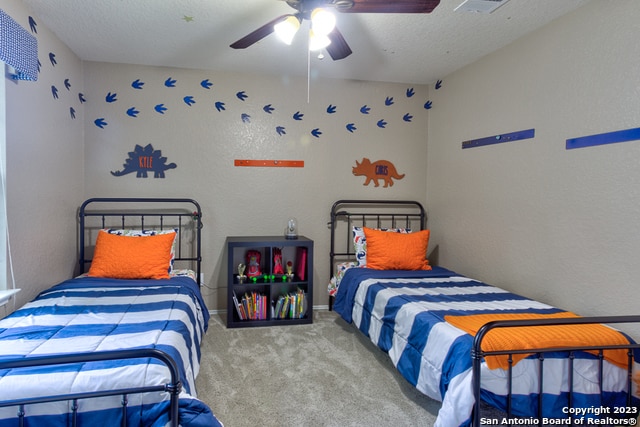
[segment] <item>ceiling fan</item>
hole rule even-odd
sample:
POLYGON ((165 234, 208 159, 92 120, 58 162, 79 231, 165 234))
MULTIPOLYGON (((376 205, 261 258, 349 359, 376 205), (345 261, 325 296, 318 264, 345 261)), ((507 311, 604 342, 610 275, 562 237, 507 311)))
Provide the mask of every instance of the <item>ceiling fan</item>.
MULTIPOLYGON (((243 37, 229 46, 235 49, 244 49, 261 40, 275 31, 276 26, 293 26, 290 30, 294 33, 289 36, 293 37, 303 20, 309 20, 314 21, 316 10, 332 8, 343 13, 431 13, 441 0, 283 0, 297 12, 280 16, 276 18, 243 37)), ((334 26, 325 36, 327 42, 323 45, 333 60, 339 60, 347 57, 353 52, 338 29, 334 26)))

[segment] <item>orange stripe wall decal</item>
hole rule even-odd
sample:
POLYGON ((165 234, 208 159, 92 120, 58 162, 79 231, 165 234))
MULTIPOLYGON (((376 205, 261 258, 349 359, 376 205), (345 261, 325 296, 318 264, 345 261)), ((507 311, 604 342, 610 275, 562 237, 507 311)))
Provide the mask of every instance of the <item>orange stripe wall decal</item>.
POLYGON ((247 160, 235 159, 234 162, 234 166, 255 167, 304 167, 304 161, 300 160, 247 160))

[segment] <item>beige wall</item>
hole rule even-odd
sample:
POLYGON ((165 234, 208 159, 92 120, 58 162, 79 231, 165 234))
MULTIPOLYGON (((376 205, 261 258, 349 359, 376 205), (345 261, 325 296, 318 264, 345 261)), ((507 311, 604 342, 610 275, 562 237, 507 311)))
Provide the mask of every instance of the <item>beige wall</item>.
POLYGON ((640 127, 640 80, 637 73, 640 68, 640 8, 636 0, 597 0, 444 79, 443 88, 433 93, 434 107, 429 116, 428 177, 428 204, 433 244, 439 247, 440 262, 457 271, 501 286, 522 294, 587 315, 638 313, 637 295, 640 245, 640 141, 565 150, 565 139, 640 127), (535 127, 535 139, 461 150, 462 141, 535 127))
MULTIPOLYGON (((82 63, 42 23, 38 23, 39 58, 43 68, 37 83, 21 83, 7 89, 8 127, 9 218, 17 286, 23 288, 17 303, 23 303, 48 286, 72 275, 76 264, 76 209, 84 198, 99 196, 185 196, 197 199, 203 207, 205 224, 203 248, 206 301, 211 309, 226 309, 224 241, 227 235, 282 235, 287 217, 297 216, 301 233, 315 240, 315 304, 327 305, 328 259, 328 232, 326 225, 332 201, 344 197, 417 198, 424 202, 426 191, 426 151, 428 87, 420 86, 312 79, 307 103, 307 79, 288 76, 272 77, 102 63, 82 63), (119 170, 136 144, 151 145, 179 167, 166 172, 165 178, 136 178, 134 174, 114 177, 109 172, 119 170), (352 176, 352 166, 364 157, 389 160, 406 176, 391 188, 363 186, 364 178, 352 176), (289 159, 305 161, 305 168, 234 168, 233 159, 289 159), (145 82, 142 90, 133 89, 131 83, 138 78, 145 82), (176 87, 170 89, 163 84, 168 77, 176 80, 176 87), (199 83, 208 78, 214 85, 207 91, 199 83), (134 119, 125 113, 132 106, 140 112, 134 119), (197 102, 189 107, 182 98, 192 95, 197 102), (154 106, 161 103, 168 109, 162 114, 155 112, 154 106), (249 97, 242 102, 235 94, 244 90, 249 97), (269 115, 262 108, 269 103, 275 108, 269 115), (275 126, 284 126, 286 134, 277 135, 275 126), (57 86, 59 99, 52 97, 51 86, 57 86), (104 129, 96 126, 95 119, 105 119, 104 129), (116 94, 115 102, 106 102, 108 93, 116 94), (304 115, 301 121, 291 118, 296 111, 304 115), (371 112, 363 115, 359 109, 367 104, 371 112), (56 55, 56 66, 49 61, 50 51, 56 55), (242 122, 242 114, 250 114, 250 123, 242 122), (357 129, 350 133, 345 127, 352 122, 357 129), (322 134, 317 138, 310 133, 316 127, 322 134), (69 91, 63 86, 67 77, 72 85, 69 91), (385 98, 393 97, 393 105, 385 106, 385 98), (216 110, 216 101, 224 102, 224 109, 216 110), (70 107, 74 107, 76 118, 70 118, 70 107), (377 125, 379 119, 387 123, 383 129, 377 125), (413 87, 415 95, 407 96, 408 89, 413 87), (80 92, 87 103, 78 102, 80 92), (413 117, 403 121, 405 113, 413 117), (333 104, 335 112, 326 111, 333 104)), ((2 7, 27 29, 30 12, 17 0, 2 7)))
POLYGON ((428 88, 423 86, 312 79, 308 104, 306 78, 214 73, 207 71, 85 62, 85 83, 88 100, 85 112, 85 192, 86 196, 185 196, 197 199, 204 210, 203 249, 206 300, 212 310, 226 308, 226 278, 225 237, 237 235, 283 235, 287 218, 292 215, 298 219, 300 233, 315 241, 314 304, 319 307, 328 305, 327 284, 329 279, 327 223, 332 202, 340 198, 416 198, 423 201, 426 194, 426 149, 428 88), (119 170, 136 144, 144 146, 150 144, 178 167, 166 171, 165 178, 138 178, 133 174, 116 177, 109 172, 119 170), (405 177, 388 188, 362 185, 366 179, 352 175, 352 167, 363 158, 390 160, 405 177), (234 159, 304 160, 304 168, 234 167, 234 159), (143 89, 133 89, 131 83, 138 79, 144 82, 143 89), (132 106, 140 113, 134 118, 125 113, 132 106), (214 85, 205 90, 200 83, 207 78, 214 85), (153 108, 161 103, 167 108, 162 115, 153 108), (107 124, 102 129, 93 123, 101 117, 107 124), (193 96, 195 103, 190 106, 185 103, 184 96, 193 96), (365 104, 371 108, 369 115, 359 112, 365 104), (276 126, 284 126, 286 134, 279 135, 276 131, 276 126), (248 97, 243 101, 235 95, 242 90, 248 97), (168 78, 175 80, 175 87, 165 87, 168 78), (116 95, 116 101, 106 102, 108 93, 116 95), (357 130, 349 132, 345 126, 353 122, 357 130), (266 104, 275 108, 270 114, 263 111, 266 104), (407 89, 412 87, 416 95, 407 98, 407 89), (217 111, 216 102, 224 102, 224 110, 217 111), (383 129, 376 124, 381 119, 388 123, 383 129), (310 133, 318 128, 322 134, 317 138, 310 133), (302 120, 292 119, 296 112, 303 114, 302 120), (242 114, 250 115, 250 122, 243 122, 242 114), (413 117, 411 121, 402 120, 407 112, 413 117), (326 112, 329 105, 335 106, 335 113, 326 112), (393 105, 384 105, 388 97, 393 99, 393 105))
MULTIPOLYGON (((191 196, 201 201, 205 214, 205 292, 211 309, 225 308, 223 239, 230 234, 280 234, 287 215, 298 216, 301 232, 316 240, 316 304, 326 304, 328 234, 326 226, 330 204, 337 198, 414 198, 427 203, 432 239, 442 265, 526 295, 586 314, 635 313, 634 291, 640 267, 635 257, 640 247, 638 141, 565 151, 565 139, 638 126, 639 11, 635 0, 598 0, 464 69, 443 78, 443 88, 436 91, 417 85, 415 97, 405 97, 406 85, 343 81, 311 81, 311 103, 306 102, 306 79, 260 76, 81 62, 42 25, 37 28, 43 71, 39 83, 7 84, 9 214, 15 269, 22 302, 47 286, 70 275, 75 265, 75 210, 83 198, 94 196, 191 196), (119 169, 136 144, 151 144, 177 166, 162 179, 110 176, 110 171, 119 169), (362 157, 391 160, 407 176, 390 189, 363 187, 364 178, 351 176, 351 167, 362 157), (526 141, 462 150, 461 141, 535 127, 537 137, 526 141), (234 168, 235 158, 305 160, 304 169, 234 168), (61 100, 52 100, 50 85, 62 88, 65 77, 72 79, 72 90, 61 100), (81 89, 89 101, 76 110, 76 119, 69 119, 69 107, 81 89), (130 83, 139 78, 145 81, 145 90, 135 92, 130 83), (208 92, 198 85, 206 77, 215 84, 208 92), (169 76, 177 80, 176 89, 162 86, 169 76), (197 102, 189 108, 181 98, 192 94, 197 102), (49 65, 48 52, 57 53, 58 66, 49 65), (125 115, 130 106, 141 111, 136 119, 125 115), (369 117, 358 112, 362 104, 373 107, 369 117), (234 95, 243 89, 250 96, 244 103, 234 95), (152 109, 161 102, 169 109, 162 115, 152 109), (100 130, 93 122, 102 117, 109 124, 100 130), (351 121, 359 128, 353 135, 344 129, 351 121), (269 116, 261 108, 270 103, 277 109, 269 116), (297 110, 305 115, 301 123, 290 118, 297 110), (385 97, 394 96, 395 106, 384 107, 385 97), (109 92, 118 94, 116 103, 105 102, 109 92), (287 134, 279 137, 273 129, 282 124, 287 134), (309 135, 314 127, 324 132, 319 139, 309 135), (389 121, 386 130, 375 126, 378 119, 389 121), (427 98, 433 100, 433 110, 421 108, 427 98), (241 123, 242 112, 251 115, 251 124, 241 123), (214 102, 224 101, 226 110, 217 112, 214 102), (325 112, 329 104, 338 106, 335 115, 325 112), (401 121, 406 112, 415 116, 411 123, 401 121)), ((28 13, 17 0, 10 0, 2 7, 26 28, 28 13)))
MULTIPOLYGON (((42 290, 59 281, 71 277, 77 265, 76 216, 77 209, 83 198, 84 146, 83 130, 84 118, 83 109, 77 94, 83 90, 82 64, 74 54, 42 25, 38 25, 37 32, 41 69, 38 82, 15 82, 5 79, 7 122, 6 136, 7 190, 7 207, 11 250, 16 287, 23 289, 14 301, 17 307, 30 300, 42 290), (57 100, 52 96, 52 85, 58 89, 57 100), (50 52, 55 54, 55 66, 49 59, 50 52), (63 83, 67 78, 71 86, 68 90, 63 83), (75 108, 75 119, 71 117, 70 108, 75 108)), ((29 29, 29 11, 17 0, 9 0, 2 3, 2 9, 23 27, 29 29)), ((11 302, 0 311, 1 316, 12 310, 15 305, 11 302)))

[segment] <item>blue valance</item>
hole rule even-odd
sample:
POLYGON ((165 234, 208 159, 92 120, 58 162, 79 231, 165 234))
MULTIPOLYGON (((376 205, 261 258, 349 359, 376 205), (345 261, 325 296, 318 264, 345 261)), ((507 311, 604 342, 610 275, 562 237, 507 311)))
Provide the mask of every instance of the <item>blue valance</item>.
POLYGON ((38 76, 38 68, 37 39, 21 26, 2 10, 0 8, 0 60, 17 70, 14 78, 25 80, 31 80, 36 81, 38 76))

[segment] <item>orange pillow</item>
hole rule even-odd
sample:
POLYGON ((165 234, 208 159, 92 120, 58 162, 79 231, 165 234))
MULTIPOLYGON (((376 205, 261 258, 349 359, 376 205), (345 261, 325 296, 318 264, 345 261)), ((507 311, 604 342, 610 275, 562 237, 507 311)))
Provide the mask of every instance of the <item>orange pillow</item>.
POLYGON ((399 233, 391 233, 372 229, 364 227, 364 229, 367 245, 367 268, 382 270, 432 270, 426 257, 430 231, 426 230, 405 234, 399 233))
POLYGON ((175 233, 164 234, 142 237, 116 235, 100 230, 97 237, 94 255, 88 275, 92 277, 104 277, 120 279, 160 279, 169 278, 169 272, 171 257, 171 250, 175 237, 175 233))

